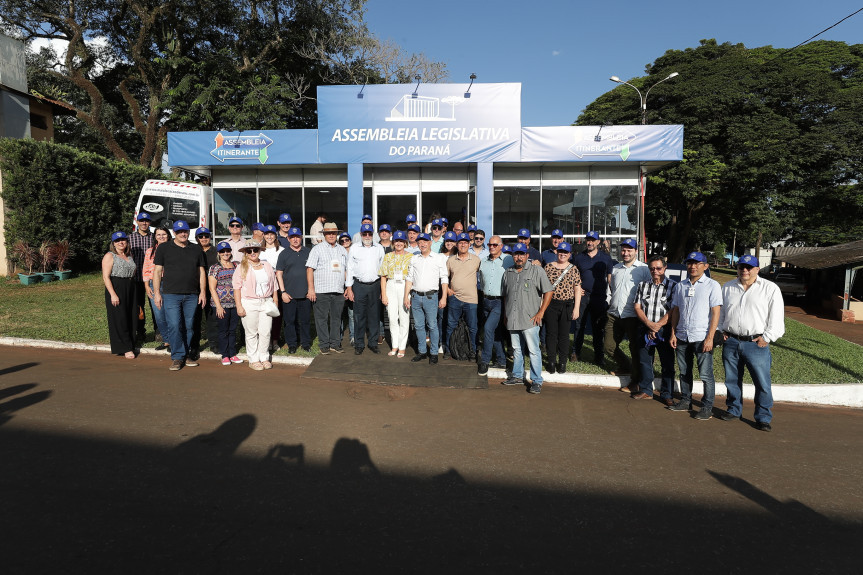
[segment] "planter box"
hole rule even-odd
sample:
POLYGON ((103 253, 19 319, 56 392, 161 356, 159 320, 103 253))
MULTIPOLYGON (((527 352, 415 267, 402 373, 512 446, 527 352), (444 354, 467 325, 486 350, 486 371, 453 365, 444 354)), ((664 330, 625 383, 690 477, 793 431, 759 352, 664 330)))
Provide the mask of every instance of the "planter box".
POLYGON ((19 273, 18 275, 20 283, 24 285, 29 285, 39 283, 42 281, 42 274, 34 274, 30 275, 19 273))
POLYGON ((59 271, 59 270, 53 272, 57 279, 60 280, 66 280, 71 278, 73 272, 71 270, 59 271))
POLYGON ((53 281, 57 279, 54 273, 55 272, 44 272, 37 275, 41 275, 43 283, 47 283, 53 281))

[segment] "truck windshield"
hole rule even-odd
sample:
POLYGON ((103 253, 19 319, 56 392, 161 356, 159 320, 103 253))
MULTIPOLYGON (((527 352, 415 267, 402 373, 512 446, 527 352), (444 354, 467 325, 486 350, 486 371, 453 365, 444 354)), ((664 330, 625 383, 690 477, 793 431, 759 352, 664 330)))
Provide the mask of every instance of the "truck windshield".
POLYGON ((151 217, 151 225, 155 228, 171 227, 176 220, 185 220, 193 229, 197 227, 200 220, 200 200, 151 195, 142 196, 140 211, 148 213, 151 217))

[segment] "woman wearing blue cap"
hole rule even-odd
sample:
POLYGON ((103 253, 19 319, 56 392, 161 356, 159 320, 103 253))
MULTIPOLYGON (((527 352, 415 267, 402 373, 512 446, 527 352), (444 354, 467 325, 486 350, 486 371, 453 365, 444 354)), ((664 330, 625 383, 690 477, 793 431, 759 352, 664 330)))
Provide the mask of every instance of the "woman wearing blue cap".
POLYGON ((556 248, 556 260, 547 264, 544 269, 553 287, 553 295, 544 317, 544 323, 547 329, 547 354, 548 362, 547 371, 552 374, 565 372, 567 362, 570 356, 570 346, 569 329, 572 321, 578 318, 581 299, 581 281, 578 268, 570 262, 571 246, 567 241, 560 241, 556 248))
POLYGON ((405 284, 413 255, 405 250, 407 243, 407 235, 401 231, 396 231, 393 237, 393 251, 385 255, 379 271, 381 278, 382 303, 386 307, 389 319, 391 339, 391 347, 390 356, 396 355, 400 358, 404 357, 410 328, 410 315, 408 309, 404 305, 404 295, 405 284))
POLYGON ((444 234, 444 240, 439 252, 447 256, 455 255, 456 251, 456 241, 457 237, 456 233, 452 231, 449 231, 444 234))
POLYGON ((132 258, 127 234, 122 231, 112 233, 109 251, 104 256, 102 262, 102 275, 105 288, 105 298, 111 350, 112 354, 123 355, 128 359, 135 359, 134 345, 138 319, 138 310, 135 297, 135 276, 136 266, 132 258))
POLYGON ((208 271, 208 284, 211 297, 211 304, 218 319, 218 353, 222 355, 221 363, 225 366, 244 361, 236 355, 236 331, 239 321, 239 317, 237 313, 232 280, 236 267, 233 261, 233 255, 232 246, 224 240, 215 247, 219 257, 217 263, 211 266, 208 271))

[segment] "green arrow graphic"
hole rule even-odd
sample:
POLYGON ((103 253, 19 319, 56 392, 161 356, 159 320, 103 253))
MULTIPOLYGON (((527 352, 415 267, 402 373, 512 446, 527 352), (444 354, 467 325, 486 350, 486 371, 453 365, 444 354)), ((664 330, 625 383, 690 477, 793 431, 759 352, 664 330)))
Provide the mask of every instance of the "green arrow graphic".
POLYGON ((630 154, 630 149, 628 144, 624 145, 620 152, 620 156, 624 162, 627 160, 630 154))
POLYGON ((262 147, 260 151, 259 156, 259 160, 261 164, 265 164, 268 158, 267 149, 266 147, 262 147))

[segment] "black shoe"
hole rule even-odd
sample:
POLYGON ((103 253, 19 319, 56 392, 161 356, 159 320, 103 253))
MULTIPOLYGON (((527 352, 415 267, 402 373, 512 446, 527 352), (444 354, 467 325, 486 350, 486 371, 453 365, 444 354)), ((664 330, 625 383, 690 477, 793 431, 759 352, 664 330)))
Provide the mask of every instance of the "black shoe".
MULTIPOLYGON (((187 359, 190 359, 196 362, 200 357, 200 352, 198 349, 194 349, 189 352, 187 359)), ((188 361, 187 364, 188 366, 188 361)))
POLYGON ((288 352, 291 354, 295 354, 297 351, 297 346, 289 346, 288 352))
POLYGON ((480 362, 478 366, 478 375, 483 376, 483 375, 487 375, 489 367, 488 363, 484 363, 480 362))
POLYGON ((772 430, 771 424, 766 422, 756 422, 756 429, 761 430, 759 431, 771 432, 772 430))
POLYGON ((370 351, 374 354, 379 354, 380 352, 379 348, 376 346, 372 347, 372 346, 369 347, 370 351))
POLYGON ((702 408, 699 412, 695 414, 694 419, 699 420, 708 420, 712 418, 712 407, 710 408, 702 408))
POLYGON ((310 352, 310 346, 302 346, 303 351, 308 352, 310 352))
POLYGON ((499 369, 506 369, 506 362, 496 361, 491 364, 491 368, 492 367, 499 369))
POLYGON ((546 371, 550 374, 554 374, 556 366, 553 362, 548 362, 546 371))
POLYGON ((438 355, 429 355, 429 364, 437 364, 438 362, 438 355))
POLYGON ((567 363, 563 362, 556 365, 556 372, 562 374, 566 372, 566 364, 567 363))
POLYGON ((739 416, 736 416, 727 411, 726 411, 718 415, 717 418, 723 421, 730 421, 739 419, 739 416))
POLYGON ((355 347, 355 355, 360 355, 363 353, 364 349, 365 348, 361 348, 357 347, 356 349, 355 347))
POLYGON ((424 360, 428 357, 429 357, 427 353, 420 353, 416 355, 414 355, 416 356, 410 360, 413 362, 419 362, 424 360))
POLYGON ((503 385, 511 386, 516 385, 524 385, 524 382, 522 378, 510 377, 500 383, 503 385))
POLYGON ((680 401, 666 408, 672 411, 684 412, 688 412, 690 409, 690 404, 680 401))

